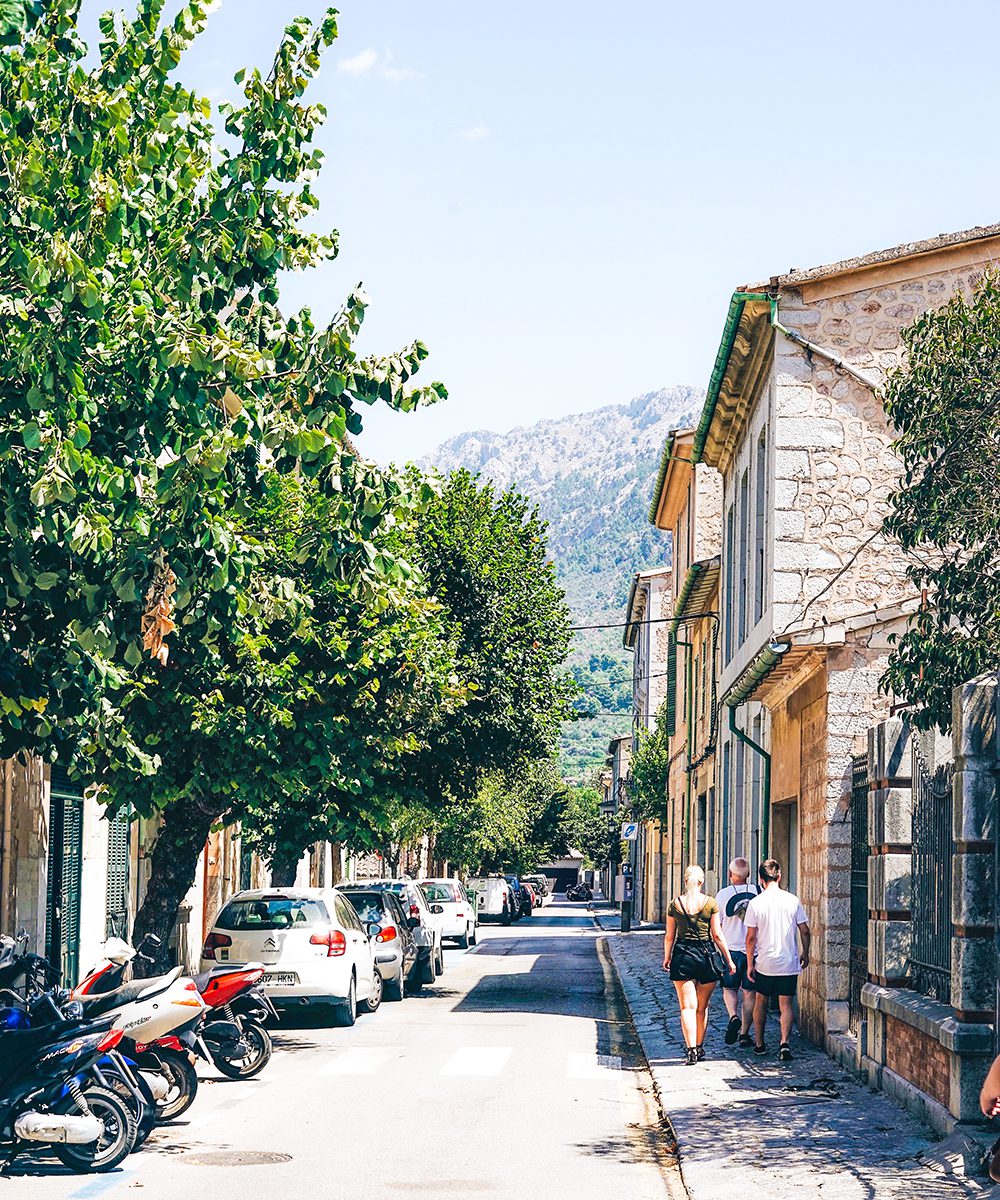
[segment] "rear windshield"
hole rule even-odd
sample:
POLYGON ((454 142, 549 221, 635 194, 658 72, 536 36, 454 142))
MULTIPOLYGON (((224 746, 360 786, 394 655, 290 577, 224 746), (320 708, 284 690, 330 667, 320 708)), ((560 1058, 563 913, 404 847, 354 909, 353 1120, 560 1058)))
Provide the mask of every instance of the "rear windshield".
POLYGON ((293 928, 306 928, 313 925, 327 923, 329 919, 324 905, 318 900, 307 898, 274 897, 265 899, 245 900, 234 900, 225 906, 216 921, 218 927, 235 931, 274 930, 293 928))
POLYGON ((428 902, 455 902, 457 897, 453 885, 444 883, 432 883, 428 882, 419 884, 428 902))
POLYGON ((345 892, 344 894, 356 911, 360 919, 364 922, 379 922, 385 914, 385 897, 377 892, 345 892))

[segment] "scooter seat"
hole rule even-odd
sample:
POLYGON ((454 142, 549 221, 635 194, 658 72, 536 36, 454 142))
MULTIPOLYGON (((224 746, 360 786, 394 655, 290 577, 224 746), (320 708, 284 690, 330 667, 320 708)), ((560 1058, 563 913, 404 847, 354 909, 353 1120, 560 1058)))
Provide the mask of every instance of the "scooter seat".
POLYGON ((79 1003, 83 1004, 84 1015, 88 1020, 135 1001, 152 997, 165 990, 174 982, 181 972, 181 968, 174 968, 171 972, 157 978, 135 980, 109 992, 96 995, 79 997, 79 1003))

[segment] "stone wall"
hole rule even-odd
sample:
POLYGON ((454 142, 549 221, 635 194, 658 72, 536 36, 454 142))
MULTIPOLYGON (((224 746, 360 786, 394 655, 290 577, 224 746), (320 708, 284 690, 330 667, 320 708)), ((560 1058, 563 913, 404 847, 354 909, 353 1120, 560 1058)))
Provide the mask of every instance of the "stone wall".
POLYGON ((886 1020, 885 1037, 885 1066, 903 1079, 912 1082, 918 1082, 922 1090, 941 1106, 947 1108, 950 1099, 951 1069, 950 1055, 938 1040, 907 1023, 889 1015, 886 1020))

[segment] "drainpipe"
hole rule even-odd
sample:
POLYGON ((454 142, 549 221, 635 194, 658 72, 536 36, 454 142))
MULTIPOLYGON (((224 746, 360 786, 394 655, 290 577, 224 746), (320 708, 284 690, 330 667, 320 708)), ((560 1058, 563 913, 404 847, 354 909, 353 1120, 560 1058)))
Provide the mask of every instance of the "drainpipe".
POLYGON ((762 796, 761 861, 769 856, 770 810, 771 754, 736 726, 736 707, 729 707, 729 728, 739 741, 761 757, 763 769, 762 778, 762 796))
POLYGON ((803 348, 809 353, 817 355, 832 363, 836 368, 861 383, 874 393, 881 386, 858 371, 840 355, 833 351, 813 343, 797 332, 784 326, 778 319, 778 302, 776 297, 770 297, 770 323, 772 328, 803 348))
POLYGON ((12 784, 13 762, 10 758, 4 764, 3 806, 2 859, 0 866, 0 929, 7 931, 11 924, 9 919, 12 835, 12 784))
MULTIPOLYGON (((686 750, 687 768, 691 766, 692 756, 691 705, 692 689, 693 643, 675 638, 675 645, 686 649, 685 725, 686 731, 686 750)), ((690 865, 690 815, 692 784, 692 774, 690 769, 685 770, 685 803, 682 812, 681 829, 682 858, 690 865)))

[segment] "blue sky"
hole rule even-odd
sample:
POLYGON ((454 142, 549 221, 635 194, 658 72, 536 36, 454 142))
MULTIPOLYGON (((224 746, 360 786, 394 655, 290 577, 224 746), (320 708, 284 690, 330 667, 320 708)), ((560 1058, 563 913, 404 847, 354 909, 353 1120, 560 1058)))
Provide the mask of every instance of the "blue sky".
MULTIPOLYGON (((668 0, 508 0, 503 6, 476 0, 342 0, 340 35, 311 94, 331 110, 320 139, 328 158, 319 187, 325 221, 341 231, 341 257, 322 271, 287 281, 284 297, 328 317, 359 279, 372 297, 363 346, 385 352, 420 336, 431 348, 426 374, 447 383, 450 400, 418 414, 369 413, 362 445, 382 460, 419 456, 450 435, 474 428, 500 429, 613 403, 666 384, 706 384, 732 288, 777 273, 1000 219, 1000 165, 995 128, 997 88, 991 54, 1000 33, 1000 5, 970 0, 946 8, 919 0, 842 0, 836 5, 679 4, 668 0)), ((187 80, 219 99, 240 65, 267 62, 286 17, 325 11, 319 0, 226 0, 181 69, 187 80)))

